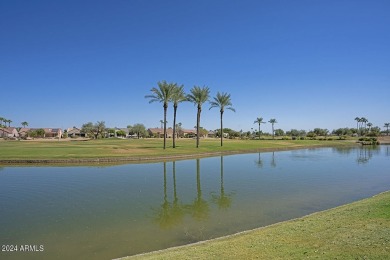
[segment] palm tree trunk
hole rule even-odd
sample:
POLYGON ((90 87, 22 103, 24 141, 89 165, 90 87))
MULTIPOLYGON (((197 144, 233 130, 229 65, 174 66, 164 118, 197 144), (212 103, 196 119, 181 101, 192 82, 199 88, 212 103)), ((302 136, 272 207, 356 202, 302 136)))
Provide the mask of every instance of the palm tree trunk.
POLYGON ((173 128, 173 148, 177 147, 175 145, 176 129, 176 116, 177 106, 174 106, 174 113, 173 128))
POLYGON ((274 124, 272 124, 272 136, 274 140, 274 124))
POLYGON ((164 134, 163 145, 163 149, 166 149, 166 120, 167 108, 167 104, 164 104, 164 134))
POLYGON ((260 125, 261 123, 259 121, 259 141, 260 139, 260 125))
POLYGON ((200 147, 199 146, 199 132, 200 122, 201 108, 202 107, 198 106, 197 121, 197 135, 196 148, 200 147))
POLYGON ((220 111, 220 119, 221 133, 221 148, 223 145, 223 111, 220 111))

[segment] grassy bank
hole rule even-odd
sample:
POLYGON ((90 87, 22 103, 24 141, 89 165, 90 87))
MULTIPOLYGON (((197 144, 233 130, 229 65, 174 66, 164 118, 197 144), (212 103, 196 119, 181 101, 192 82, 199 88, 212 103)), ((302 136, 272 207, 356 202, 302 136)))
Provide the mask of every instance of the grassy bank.
POLYGON ((128 160, 149 159, 160 159, 165 157, 186 156, 197 156, 222 153, 234 153, 254 151, 266 151, 273 150, 294 149, 306 147, 331 146, 350 146, 355 144, 350 141, 343 141, 333 140, 329 141, 309 140, 225 140, 223 147, 220 147, 219 139, 203 139, 199 148, 195 148, 195 140, 191 139, 178 139, 176 149, 171 148, 171 139, 168 140, 168 146, 166 150, 162 150, 162 139, 104 139, 100 140, 76 141, 47 141, 43 140, 37 141, 0 141, 0 163, 4 163, 15 160, 49 160, 78 160, 82 159, 89 160, 104 158, 113 160, 120 159, 128 160))
POLYGON ((227 237, 181 247, 136 256, 124 259, 226 259, 301 259, 307 258, 312 259, 390 259, 390 191, 371 198, 297 219, 227 237))

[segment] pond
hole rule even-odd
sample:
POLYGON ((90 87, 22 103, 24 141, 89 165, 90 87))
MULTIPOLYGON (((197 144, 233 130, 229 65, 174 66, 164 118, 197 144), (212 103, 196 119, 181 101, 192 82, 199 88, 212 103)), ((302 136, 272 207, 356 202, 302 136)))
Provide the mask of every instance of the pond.
POLYGON ((390 146, 355 148, 323 148, 223 156, 181 161, 99 167, 0 167, 0 241, 4 251, 4 244, 17 246, 18 252, 0 252, 0 258, 15 259, 111 259, 195 242, 231 234, 298 217, 361 199, 388 190, 390 186, 390 146))

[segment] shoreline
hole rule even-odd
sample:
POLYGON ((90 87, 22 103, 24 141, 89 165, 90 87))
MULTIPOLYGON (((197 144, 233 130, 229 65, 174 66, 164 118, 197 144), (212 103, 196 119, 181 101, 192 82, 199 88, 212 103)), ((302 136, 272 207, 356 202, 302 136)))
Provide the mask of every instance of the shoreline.
MULTIPOLYGON (((235 150, 212 152, 207 152, 192 154, 158 156, 136 157, 112 157, 90 158, 51 159, 0 159, 0 166, 62 166, 60 165, 69 166, 74 166, 78 165, 82 166, 107 165, 117 165, 128 164, 147 163, 164 162, 182 160, 202 158, 213 157, 225 155, 246 154, 264 152, 274 152, 307 149, 326 148, 337 147, 337 145, 314 145, 310 146, 306 145, 299 146, 266 148, 262 148, 242 150, 235 150)), ((351 143, 351 147, 360 146, 355 143, 351 143)))

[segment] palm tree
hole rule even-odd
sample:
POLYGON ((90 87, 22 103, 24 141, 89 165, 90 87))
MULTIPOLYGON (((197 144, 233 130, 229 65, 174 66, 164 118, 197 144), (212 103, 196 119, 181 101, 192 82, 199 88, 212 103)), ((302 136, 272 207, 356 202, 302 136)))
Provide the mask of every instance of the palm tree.
POLYGON ((384 126, 387 130, 386 129, 387 135, 388 136, 389 135, 389 131, 390 123, 385 123, 384 126))
POLYGON ((28 122, 25 121, 20 124, 22 125, 25 129, 27 125, 28 127, 28 122))
POLYGON ((2 125, 2 123, 5 119, 6 118, 0 117, 0 128, 2 125))
POLYGON ((277 123, 276 119, 270 119, 268 122, 272 124, 272 136, 274 140, 274 124, 277 123))
POLYGON ((163 119, 164 125, 164 140, 163 149, 166 149, 166 122, 167 124, 166 118, 167 110, 169 101, 171 100, 173 91, 173 84, 169 84, 165 81, 163 81, 157 83, 159 88, 152 88, 151 91, 154 94, 148 95, 146 95, 145 98, 149 98, 150 99, 149 103, 158 102, 163 103, 164 113, 164 121, 163 119))
POLYGON ((213 101, 210 102, 210 106, 211 105, 210 109, 215 107, 220 108, 220 120, 221 138, 221 146, 223 146, 223 115, 225 108, 235 112, 235 110, 232 106, 231 100, 230 98, 230 94, 217 92, 217 94, 213 101))
POLYGON ((187 95, 187 100, 197 105, 197 123, 196 127, 197 137, 196 146, 198 149, 199 145, 199 137, 200 119, 202 108, 202 104, 208 101, 210 91, 208 87, 204 86, 202 88, 198 86, 194 86, 190 91, 190 94, 187 95))
POLYGON ((355 119, 357 122, 357 133, 359 133, 359 123, 361 119, 359 117, 355 117, 354 121, 355 119))
POLYGON ((9 122, 8 123, 9 128, 10 127, 10 123, 14 122, 13 121, 9 119, 5 121, 9 122))
POLYGON ((366 126, 368 125, 366 125, 368 121, 366 118, 363 117, 361 118, 362 126, 361 126, 362 128, 364 123, 364 134, 366 131, 366 126))
POLYGON ((369 122, 368 124, 367 122, 367 126, 369 127, 369 132, 371 132, 371 128, 373 124, 369 122))
POLYGON ((261 132, 260 129, 260 125, 263 123, 264 124, 267 122, 263 122, 263 119, 262 117, 257 117, 257 118, 254 122, 255 125, 257 123, 259 126, 259 140, 260 138, 261 132))
POLYGON ((178 105, 178 104, 182 102, 187 101, 187 99, 186 95, 184 91, 184 87, 183 85, 179 86, 176 84, 174 84, 172 97, 171 100, 173 102, 174 112, 173 131, 173 148, 177 147, 176 146, 175 144, 176 132, 176 116, 178 105))

